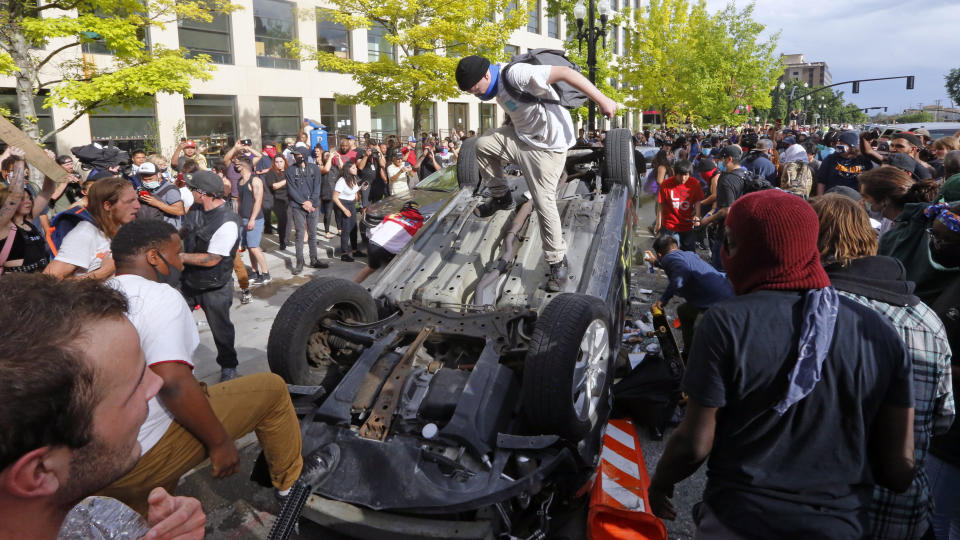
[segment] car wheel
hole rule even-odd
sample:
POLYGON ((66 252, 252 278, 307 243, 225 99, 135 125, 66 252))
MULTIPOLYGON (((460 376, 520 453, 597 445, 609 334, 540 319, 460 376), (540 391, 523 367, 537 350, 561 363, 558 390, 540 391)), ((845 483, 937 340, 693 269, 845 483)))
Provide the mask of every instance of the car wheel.
POLYGON ((311 281, 298 288, 282 305, 276 316, 269 335, 267 351, 269 368, 290 384, 327 386, 335 384, 356 358, 358 351, 352 344, 321 329, 320 322, 327 318, 359 323, 376 321, 378 314, 376 304, 368 291, 358 284, 344 279, 323 277, 311 281))
POLYGON ((608 131, 604 143, 604 158, 603 179, 607 181, 625 186, 630 197, 634 197, 637 191, 637 177, 635 168, 632 135, 629 129, 620 128, 608 131))
POLYGON ((611 376, 611 327, 609 311, 600 298, 576 293, 565 293, 556 296, 544 309, 536 322, 523 368, 522 395, 525 415, 530 427, 539 433, 559 435, 576 442, 594 428, 600 418, 608 396, 611 376))
POLYGON ((480 183, 480 169, 478 164, 476 151, 477 137, 471 137, 462 142, 457 159, 457 176, 458 184, 461 189, 466 188, 473 189, 480 183))

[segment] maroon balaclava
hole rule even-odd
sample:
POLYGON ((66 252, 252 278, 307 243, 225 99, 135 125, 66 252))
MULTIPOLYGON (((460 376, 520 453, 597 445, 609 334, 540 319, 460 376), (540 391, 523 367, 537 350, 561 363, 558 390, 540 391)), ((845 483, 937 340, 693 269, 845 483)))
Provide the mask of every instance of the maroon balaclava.
POLYGON ((731 258, 725 245, 721 251, 723 266, 737 296, 763 289, 786 290, 820 289, 830 285, 830 281, 820 262, 820 256, 817 245, 819 226, 817 215, 809 204, 798 196, 778 190, 765 190, 743 196, 731 206, 724 224, 735 237, 736 255, 731 258))

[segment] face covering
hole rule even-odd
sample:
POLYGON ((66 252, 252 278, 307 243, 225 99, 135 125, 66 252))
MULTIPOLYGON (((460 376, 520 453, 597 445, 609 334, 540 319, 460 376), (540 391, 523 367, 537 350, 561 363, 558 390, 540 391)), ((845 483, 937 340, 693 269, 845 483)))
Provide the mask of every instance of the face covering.
POLYGON ((179 290, 180 285, 181 273, 178 269, 173 266, 164 258, 162 254, 158 251, 158 255, 167 267, 168 273, 165 275, 160 273, 157 266, 153 266, 158 282, 167 284, 174 288, 179 290))
POLYGON ((152 181, 150 182, 142 182, 142 184, 146 189, 150 190, 154 190, 158 188, 161 182, 157 181, 152 181))
POLYGON ((944 249, 943 245, 938 248, 934 248, 933 243, 928 241, 927 246, 928 259, 932 267, 938 271, 953 272, 960 271, 960 250, 954 246, 954 249, 944 249))
POLYGON ((726 166, 725 162, 721 161, 718 163, 717 164, 717 169, 722 172, 726 172, 726 166))
POLYGON ((488 101, 496 96, 497 90, 497 85, 499 77, 499 65, 491 64, 489 68, 490 76, 491 74, 490 84, 486 92, 477 98, 483 101, 488 101))

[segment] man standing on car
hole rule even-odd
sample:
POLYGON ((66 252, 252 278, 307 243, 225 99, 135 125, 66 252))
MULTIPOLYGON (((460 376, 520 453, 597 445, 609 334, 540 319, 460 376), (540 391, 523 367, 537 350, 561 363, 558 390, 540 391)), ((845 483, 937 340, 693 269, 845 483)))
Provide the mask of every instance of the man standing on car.
MULTIPOLYGON (((550 268, 550 275, 546 288, 553 292, 561 291, 567 279, 566 245, 562 236, 562 229, 556 202, 556 189, 565 164, 566 150, 575 144, 575 131, 569 112, 557 103, 519 102, 508 93, 500 79, 502 66, 492 63, 486 58, 474 55, 461 59, 455 72, 459 88, 486 101, 494 98, 507 111, 511 124, 497 128, 478 138, 476 149, 482 180, 490 190, 492 199, 478 205, 476 212, 479 217, 488 217, 498 210, 511 210, 515 205, 503 175, 503 164, 512 162, 519 166, 527 182, 537 213, 543 240, 544 257, 550 268)), ((600 92, 588 79, 569 67, 516 63, 509 70, 510 84, 524 92, 551 100, 557 100, 558 96, 551 85, 558 82, 565 82, 581 91, 598 104, 600 113, 610 118, 617 112, 618 104, 600 92)))

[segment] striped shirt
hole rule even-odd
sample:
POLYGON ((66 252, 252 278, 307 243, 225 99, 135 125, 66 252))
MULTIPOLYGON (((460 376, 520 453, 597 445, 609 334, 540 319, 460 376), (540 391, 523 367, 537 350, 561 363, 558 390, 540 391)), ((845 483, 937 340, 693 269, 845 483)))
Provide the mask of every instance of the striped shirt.
POLYGON ((928 305, 921 302, 914 306, 897 306, 842 291, 841 294, 869 307, 888 318, 903 340, 912 364, 914 391, 914 438, 916 477, 908 490, 900 495, 882 487, 875 486, 872 504, 869 510, 871 539, 916 539, 921 537, 928 527, 932 506, 928 482, 923 465, 932 436, 945 433, 954 421, 955 409, 951 376, 951 352, 942 322, 928 305))

